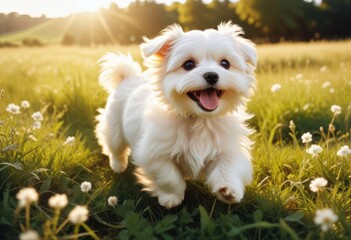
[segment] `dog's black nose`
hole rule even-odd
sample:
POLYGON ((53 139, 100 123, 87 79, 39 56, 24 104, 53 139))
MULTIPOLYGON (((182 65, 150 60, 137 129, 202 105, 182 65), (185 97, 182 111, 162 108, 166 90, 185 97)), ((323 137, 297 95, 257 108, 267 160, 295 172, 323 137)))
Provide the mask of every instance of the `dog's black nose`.
POLYGON ((217 73, 213 72, 208 72, 203 75, 205 80, 211 85, 215 85, 218 81, 219 77, 217 73))

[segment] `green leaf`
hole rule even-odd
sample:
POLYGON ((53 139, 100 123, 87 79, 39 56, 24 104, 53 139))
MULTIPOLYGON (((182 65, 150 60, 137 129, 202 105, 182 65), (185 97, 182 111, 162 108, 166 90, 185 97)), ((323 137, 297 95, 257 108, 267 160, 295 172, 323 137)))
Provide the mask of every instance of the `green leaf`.
POLYGON ((210 225, 210 221, 211 221, 208 214, 204 208, 203 206, 199 206, 199 210, 201 223, 201 231, 203 231, 209 227, 210 225))
POLYGON ((234 227, 226 234, 229 236, 235 236, 239 235, 242 231, 242 229, 238 227, 234 227))
POLYGON ((281 229, 285 230, 292 238, 293 239, 297 240, 300 239, 295 231, 282 219, 279 220, 281 221, 279 221, 281 229))
POLYGON ((177 216, 173 215, 166 215, 166 217, 164 217, 160 222, 159 221, 155 227, 155 232, 158 234, 162 234, 160 233, 166 232, 176 227, 175 226, 173 223, 177 221, 177 216))
POLYGON ((304 217, 304 213, 300 211, 299 212, 295 212, 288 216, 283 219, 286 221, 291 222, 295 222, 300 220, 304 217))
POLYGON ((263 217, 263 214, 261 210, 259 209, 258 209, 254 212, 253 217, 254 215, 254 222, 258 222, 262 221, 263 217))

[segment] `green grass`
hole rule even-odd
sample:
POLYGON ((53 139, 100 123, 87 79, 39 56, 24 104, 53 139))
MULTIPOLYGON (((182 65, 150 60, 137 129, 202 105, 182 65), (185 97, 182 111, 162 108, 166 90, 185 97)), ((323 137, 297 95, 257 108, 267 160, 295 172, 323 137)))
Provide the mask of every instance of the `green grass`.
MULTIPOLYGON (((259 63, 257 71, 257 90, 247 109, 256 115, 249 123, 257 131, 252 138, 256 142, 253 150, 254 181, 247 189, 244 199, 240 204, 228 205, 217 201, 201 182, 189 181, 184 201, 181 206, 168 210, 158 205, 157 200, 143 192, 132 174, 133 166, 129 167, 127 172, 116 176, 109 168, 107 158, 101 154, 94 135, 96 109, 104 105, 107 95, 97 83, 98 71, 97 61, 105 52, 117 50, 132 53, 139 62, 141 58, 137 46, 126 47, 70 48, 56 47, 3 49, 0 58, 0 89, 3 89, 0 102, 0 239, 17 239, 25 222, 24 210, 18 212, 16 194, 23 187, 33 186, 40 194, 39 202, 31 207, 31 227, 43 235, 48 231, 44 224, 53 220, 54 212, 48 205, 47 199, 55 193, 66 193, 70 203, 62 212, 58 221, 61 225, 74 205, 87 205, 90 212, 87 228, 81 227, 80 231, 86 239, 92 228, 100 239, 314 239, 349 239, 351 235, 351 190, 350 185, 351 155, 341 158, 335 154, 342 145, 350 145, 351 97, 351 42, 266 45, 258 47, 259 63), (339 219, 328 232, 322 232, 314 222, 316 210, 331 207, 339 219), (313 143, 322 146, 323 152, 315 158, 306 153, 307 146, 301 143, 301 135, 309 130, 313 135, 313 143), (319 193, 310 192, 309 182, 316 177, 323 177, 329 181, 326 189, 319 193), (21 110, 20 115, 11 115, 6 110, 9 103, 20 105, 22 100, 29 100, 31 108, 21 110), (334 104, 341 105, 342 111, 333 122, 336 130, 327 137, 328 127, 333 117, 330 107, 334 104), (33 130, 31 114, 40 110, 44 116, 41 129, 33 130), (82 193, 79 185, 84 181, 90 181, 93 186, 89 193, 82 193), (117 207, 108 206, 107 197, 116 195, 120 201, 117 207), (68 136, 75 136, 76 140, 73 145, 63 145, 68 136), (271 86, 277 83, 282 85, 281 91, 271 92, 271 86), (290 119, 296 124, 296 131, 289 130, 290 119), (330 85, 323 89, 323 84, 328 81, 330 85), (320 131, 321 125, 324 129, 324 136, 320 131)), ((59 233, 59 237, 72 237, 75 227, 67 223, 59 233)))

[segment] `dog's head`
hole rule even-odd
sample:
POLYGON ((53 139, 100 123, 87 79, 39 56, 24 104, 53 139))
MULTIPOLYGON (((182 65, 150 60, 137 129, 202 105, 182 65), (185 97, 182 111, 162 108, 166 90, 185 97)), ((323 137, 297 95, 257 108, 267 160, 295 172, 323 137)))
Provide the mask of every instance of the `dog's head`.
POLYGON ((222 115, 229 112, 236 110, 238 106, 244 104, 252 91, 255 84, 254 70, 256 66, 257 58, 254 44, 240 36, 243 32, 241 28, 230 23, 218 25, 217 30, 211 29, 203 31, 194 30, 185 33, 179 25, 173 25, 164 30, 161 35, 153 39, 144 38, 145 42, 141 46, 146 65, 149 69, 156 77, 156 88, 163 102, 180 114, 184 116, 195 116, 206 117, 222 115))

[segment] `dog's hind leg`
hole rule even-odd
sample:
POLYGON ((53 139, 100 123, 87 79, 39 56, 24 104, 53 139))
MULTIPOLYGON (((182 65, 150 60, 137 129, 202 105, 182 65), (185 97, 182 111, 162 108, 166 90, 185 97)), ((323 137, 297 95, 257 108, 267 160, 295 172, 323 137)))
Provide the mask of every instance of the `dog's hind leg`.
POLYGON ((108 108, 122 109, 119 102, 111 100, 106 106, 106 110, 100 110, 100 114, 97 118, 98 122, 96 129, 96 135, 98 139, 99 144, 102 146, 102 150, 105 155, 109 156, 110 165, 113 170, 118 173, 123 172, 127 168, 128 164, 128 158, 130 151, 127 143, 123 134, 122 129, 121 116, 112 114, 116 111, 112 111, 108 108))

